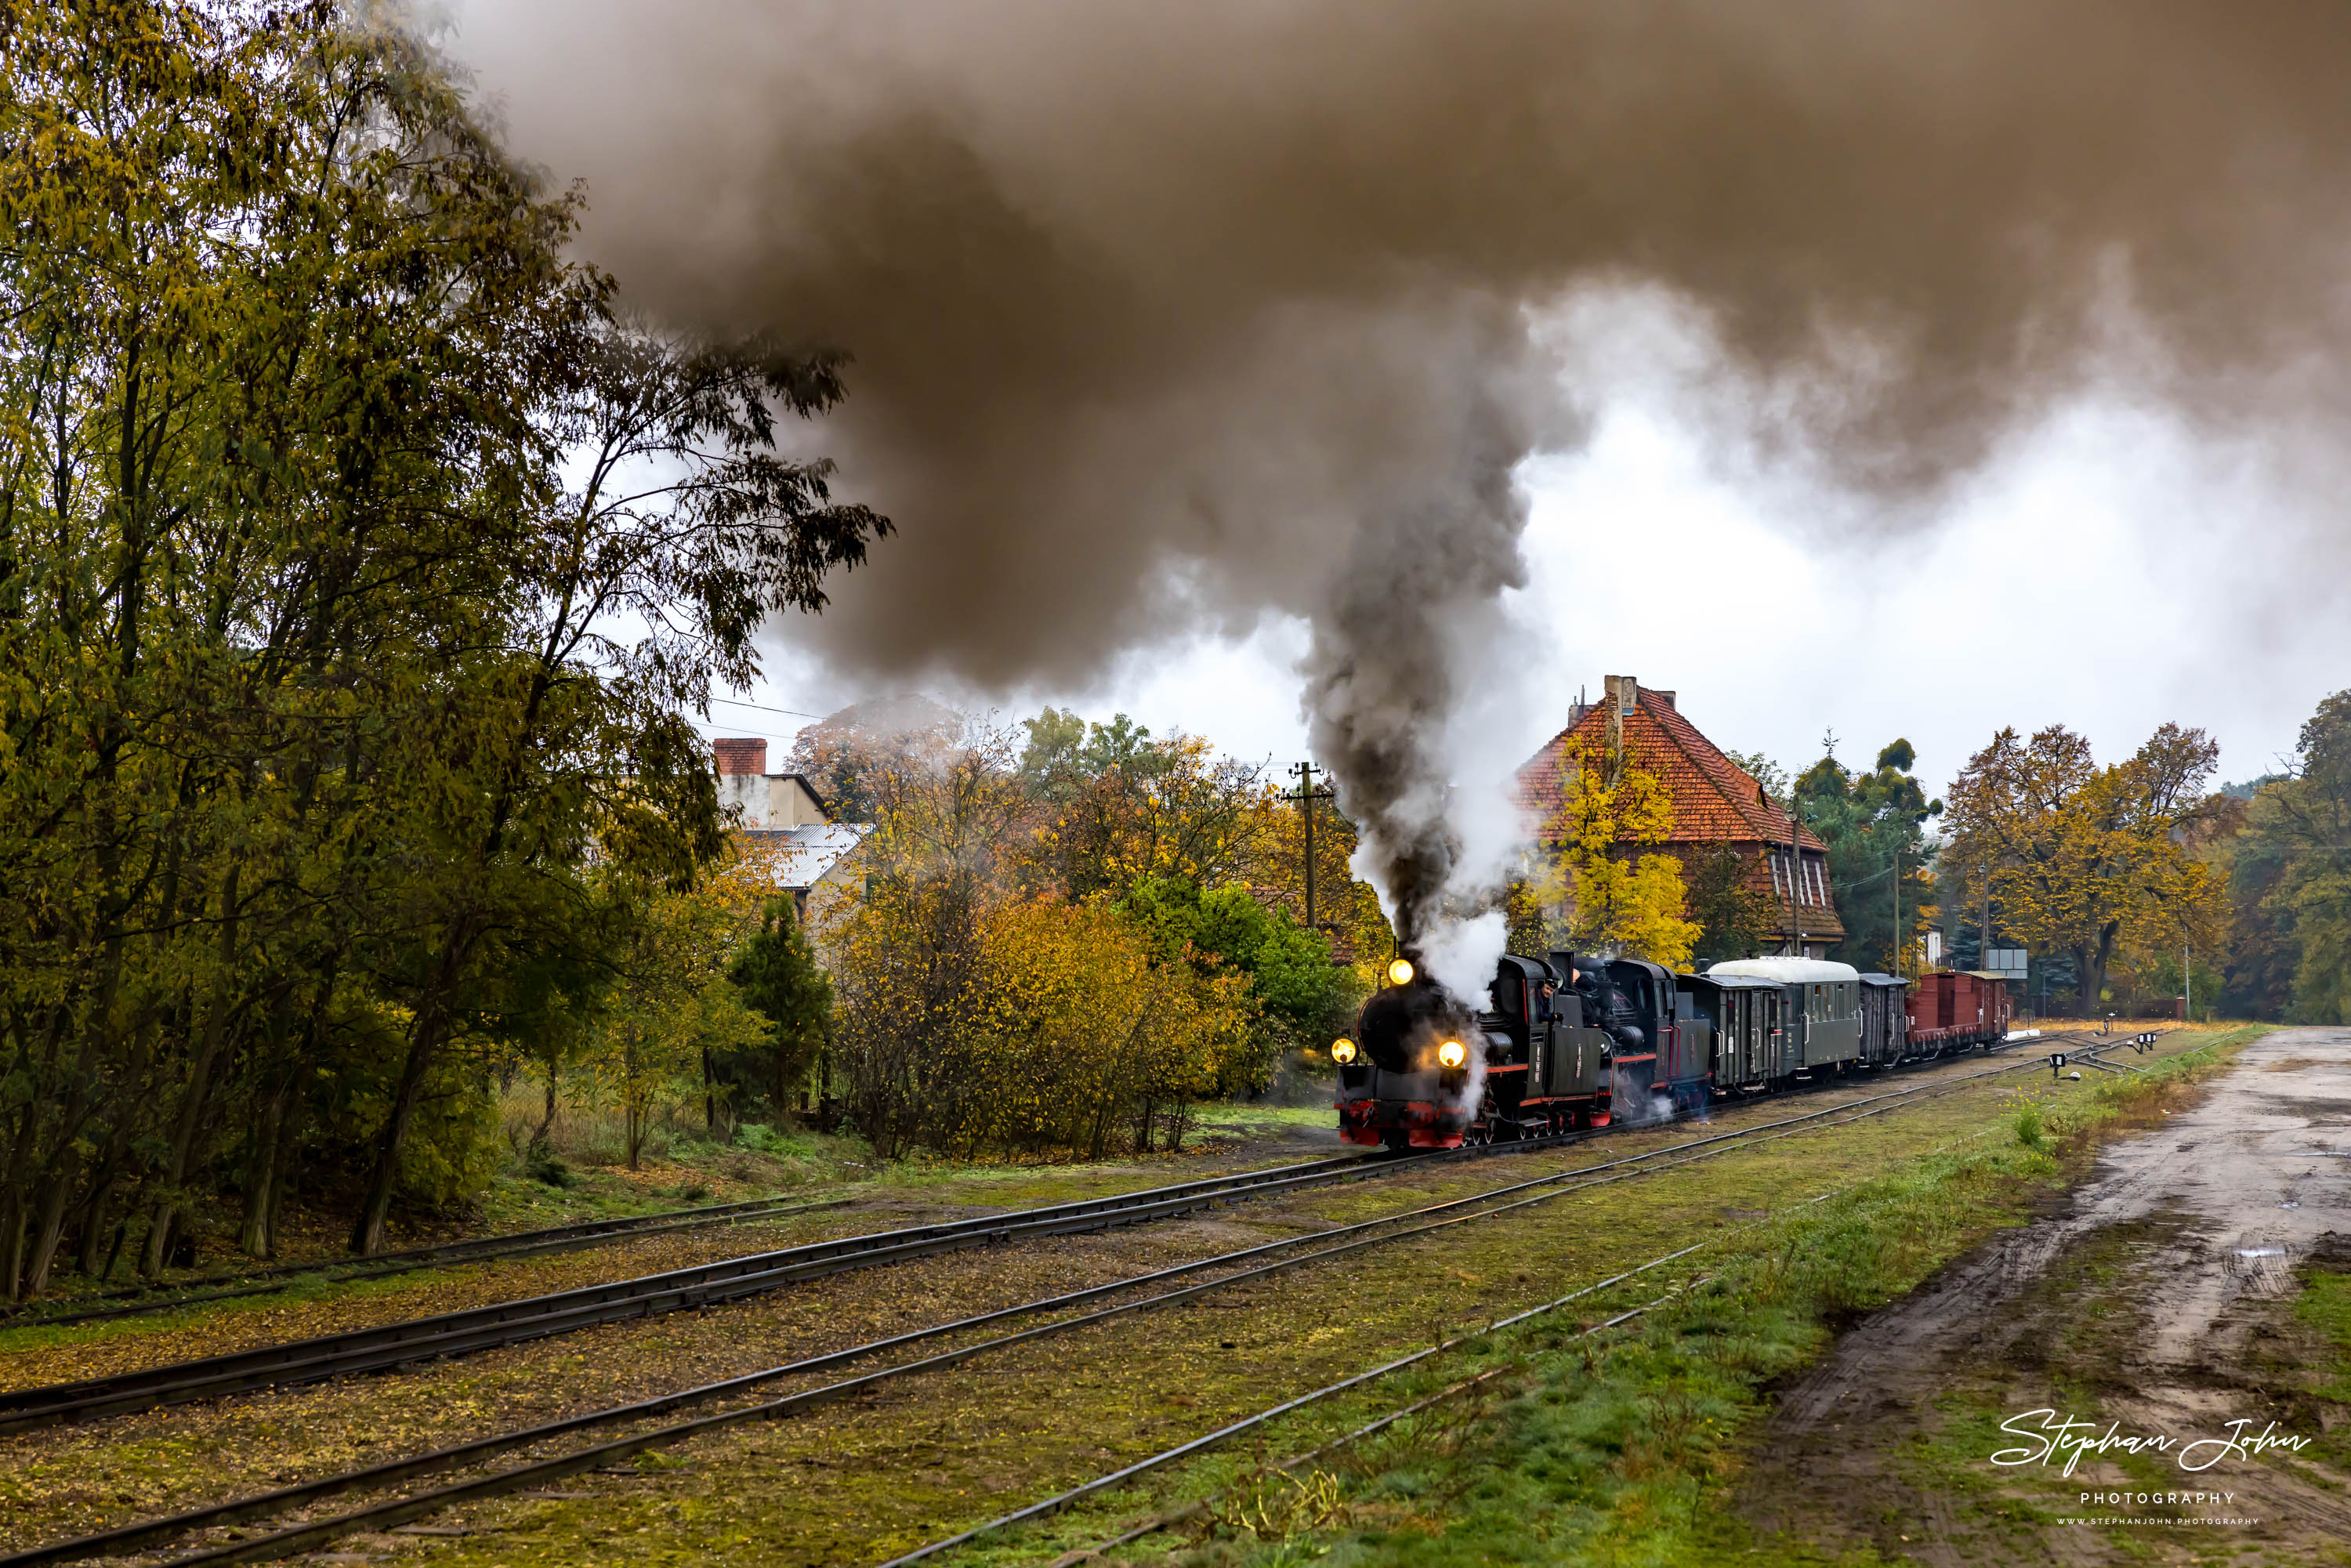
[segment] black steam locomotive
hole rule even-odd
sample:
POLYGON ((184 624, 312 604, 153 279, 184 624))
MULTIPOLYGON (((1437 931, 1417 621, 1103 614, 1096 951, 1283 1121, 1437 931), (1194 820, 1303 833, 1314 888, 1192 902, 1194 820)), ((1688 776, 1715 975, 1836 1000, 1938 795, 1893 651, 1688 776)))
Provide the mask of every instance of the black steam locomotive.
POLYGON ((1991 975, 1922 976, 1915 998, 1904 980, 1809 957, 1771 957, 1717 963, 1702 975, 1678 974, 1638 958, 1606 959, 1562 951, 1539 958, 1506 954, 1499 960, 1487 1012, 1468 1009, 1402 956, 1389 965, 1386 985, 1364 1005, 1354 1037, 1334 1041, 1341 1134, 1350 1142, 1397 1149, 1448 1147, 1609 1125, 1628 1102, 1644 1115, 1690 1110, 1712 1099, 1766 1092, 1817 1079, 1999 1042, 2010 1021, 2003 981, 1991 975))
POLYGON ((1454 1147, 1465 1141, 1528 1136, 1609 1124, 1618 1063, 1646 1060, 1638 1019, 1597 965, 1579 969, 1573 954, 1560 951, 1547 960, 1506 954, 1499 962, 1489 1013, 1467 1010, 1403 956, 1389 965, 1386 985, 1364 1004, 1354 1037, 1334 1042, 1342 1134, 1347 1141, 1397 1149, 1454 1147))

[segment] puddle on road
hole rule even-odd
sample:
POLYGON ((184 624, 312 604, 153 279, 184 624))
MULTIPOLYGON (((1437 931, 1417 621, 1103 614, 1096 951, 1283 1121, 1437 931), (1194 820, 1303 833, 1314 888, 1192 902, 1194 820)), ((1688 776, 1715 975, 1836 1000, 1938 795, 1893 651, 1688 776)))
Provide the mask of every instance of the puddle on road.
POLYGON ((2259 1242, 2233 1249, 2227 1260, 2227 1273, 2235 1278, 2240 1291, 2253 1298, 2275 1298, 2288 1293, 2294 1285, 2291 1245, 2259 1242))

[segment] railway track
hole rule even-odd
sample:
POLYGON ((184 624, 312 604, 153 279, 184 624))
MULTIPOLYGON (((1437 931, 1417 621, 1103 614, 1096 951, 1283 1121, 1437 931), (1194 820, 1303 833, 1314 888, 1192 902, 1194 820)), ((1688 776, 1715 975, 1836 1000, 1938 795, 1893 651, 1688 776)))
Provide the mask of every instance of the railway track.
POLYGON ((53 1304, 55 1311, 31 1303, 0 1310, 0 1327, 61 1326, 112 1320, 278 1292, 298 1282, 346 1283, 386 1278, 423 1270, 569 1250, 674 1231, 758 1220, 844 1206, 855 1198, 842 1197, 815 1200, 758 1199, 605 1219, 380 1253, 367 1258, 287 1264, 209 1280, 110 1292, 53 1304))
MULTIPOLYGON (((1583 1132, 1404 1155, 1349 1155, 1211 1177, 1104 1197, 817 1242, 562 1291, 72 1383, 0 1393, 0 1433, 125 1414, 273 1387, 384 1371, 422 1361, 496 1348, 614 1322, 705 1307, 821 1277, 961 1249, 1168 1218, 1218 1203, 1468 1158, 1562 1146, 1598 1135, 1583 1132)), ((546 1232, 545 1249, 580 1244, 546 1232)), ((513 1244, 523 1237, 485 1239, 513 1244)))
POLYGON ((1278 1192, 1461 1156, 1461 1150, 1411 1156, 1347 1155, 1207 1178, 1127 1194, 817 1242, 558 1292, 93 1379, 0 1393, 0 1432, 115 1415, 259 1389, 378 1371, 424 1360, 515 1343, 607 1322, 705 1306, 828 1275, 963 1249, 1165 1218, 1241 1196, 1278 1192))
POLYGON ((2033 1056, 1947 1081, 1930 1082, 1786 1118, 1503 1186, 1454 1199, 1219 1255, 879 1340, 652 1399, 478 1439, 391 1463, 2 1557, 0 1568, 21 1568, 145 1551, 197 1531, 284 1516, 340 1494, 391 1487, 434 1472, 470 1467, 596 1427, 647 1421, 688 1406, 747 1394, 766 1384, 809 1375, 1020 1317, 1063 1312, 1194 1274, 1224 1270, 1215 1277, 801 1391, 611 1440, 175 1558, 172 1563, 221 1563, 288 1555, 356 1531, 386 1529, 459 1503, 544 1484, 724 1427, 782 1417, 910 1375, 942 1369, 983 1354, 1362 1250, 1485 1219, 1604 1185, 1635 1179, 1782 1139, 1852 1124, 1963 1091, 1984 1080, 2042 1066, 2033 1056))

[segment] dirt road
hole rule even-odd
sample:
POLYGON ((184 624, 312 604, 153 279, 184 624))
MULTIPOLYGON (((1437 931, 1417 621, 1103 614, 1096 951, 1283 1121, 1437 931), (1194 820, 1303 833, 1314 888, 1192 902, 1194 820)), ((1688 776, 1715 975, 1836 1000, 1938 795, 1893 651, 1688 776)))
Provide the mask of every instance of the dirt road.
POLYGON ((1791 1548, 1841 1552, 1869 1544, 1885 1555, 1939 1563, 2253 1561, 2351 1563, 2351 1350, 2318 1306, 2342 1299, 2351 1268, 2351 1030, 2283 1030, 2257 1041, 2200 1097, 2150 1110, 2142 1132, 2108 1142, 2064 1207, 1999 1237, 1911 1298, 1857 1324, 1813 1372, 1785 1393, 1742 1495, 1750 1521, 1791 1548), (2254 1453, 2243 1440, 2264 1433, 2303 1441, 2254 1453), (2138 1438, 2074 1456, 2069 1439, 2138 1438))

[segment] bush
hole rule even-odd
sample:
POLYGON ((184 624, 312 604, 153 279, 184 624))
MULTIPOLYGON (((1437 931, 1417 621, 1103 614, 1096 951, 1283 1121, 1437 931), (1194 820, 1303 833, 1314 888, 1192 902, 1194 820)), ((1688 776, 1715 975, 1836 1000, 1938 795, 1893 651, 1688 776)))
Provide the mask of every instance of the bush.
POLYGON ((2038 1150, 2045 1147, 2047 1137, 2043 1115, 2038 1103, 2027 1103, 2018 1110, 2013 1119, 2018 1143, 2025 1147, 2038 1150))
POLYGON ((522 1172, 528 1178, 559 1188, 571 1186, 577 1179, 569 1166, 546 1144, 534 1143, 527 1147, 522 1157, 522 1172))
POLYGON ((763 1124, 747 1122, 738 1124, 735 1138, 738 1145, 754 1152, 778 1158, 806 1157, 817 1152, 815 1143, 808 1137, 781 1131, 763 1124))

